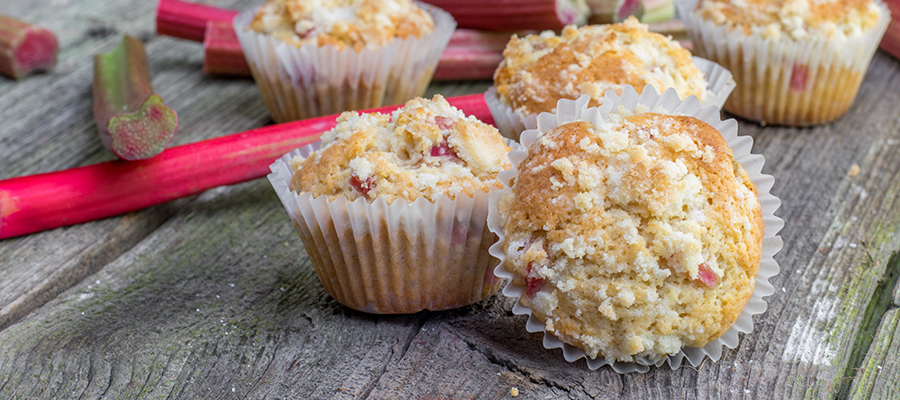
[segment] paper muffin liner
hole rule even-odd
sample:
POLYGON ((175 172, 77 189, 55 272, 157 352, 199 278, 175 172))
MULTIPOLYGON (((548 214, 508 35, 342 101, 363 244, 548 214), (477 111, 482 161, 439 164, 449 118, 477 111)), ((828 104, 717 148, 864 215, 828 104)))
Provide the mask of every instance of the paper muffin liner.
POLYGON ((334 46, 311 43, 298 48, 268 35, 259 33, 249 28, 257 9, 245 11, 234 18, 234 27, 250 69, 273 119, 278 123, 355 110, 402 103, 417 96, 423 95, 456 25, 455 21, 450 14, 434 6, 416 2, 434 18, 435 26, 432 32, 419 38, 412 35, 404 39, 396 38, 383 47, 373 50, 366 48, 358 52, 351 48, 339 50, 334 46))
POLYGON ((695 53, 720 64, 732 72, 737 85, 723 108, 730 113, 765 124, 808 126, 832 121, 843 115, 853 103, 868 66, 890 21, 890 15, 885 5, 879 0, 874 0, 883 11, 876 25, 861 35, 838 41, 821 38, 797 41, 783 34, 780 39, 766 38, 756 34, 745 34, 742 29, 729 30, 727 26, 720 26, 693 13, 698 0, 684 0, 676 2, 679 14, 683 19, 695 53))
MULTIPOLYGON (((518 140, 521 133, 528 129, 536 129, 537 113, 526 114, 503 103, 499 98, 495 86, 491 86, 485 94, 485 99, 497 126, 503 136, 513 139, 518 140)), ((700 103, 702 107, 714 106, 721 108, 736 85, 730 72, 716 63, 694 55, 691 60, 704 76, 707 83, 707 91, 704 99, 700 103)))
POLYGON ((626 86, 621 98, 608 90, 603 106, 596 108, 588 108, 588 95, 582 96, 578 101, 558 100, 557 114, 543 113, 539 115, 538 128, 523 132, 521 140, 524 149, 511 151, 508 157, 515 167, 497 176, 506 188, 491 193, 488 225, 491 231, 498 235, 499 239, 490 249, 490 254, 500 260, 493 273, 497 276, 511 280, 503 290, 503 295, 517 299, 512 311, 518 315, 530 315, 525 327, 528 332, 543 332, 543 346, 548 349, 561 348, 565 359, 570 362, 585 358, 588 367, 593 370, 609 364, 617 373, 646 372, 652 364, 659 367, 666 363, 673 369, 677 369, 685 360, 696 368, 707 356, 713 361, 720 360, 724 348, 735 348, 738 344, 739 333, 750 333, 753 329, 752 315, 764 313, 768 305, 763 298, 774 293, 774 287, 768 280, 779 272, 779 267, 773 256, 782 249, 783 241, 777 234, 784 226, 783 219, 773 215, 782 202, 769 192, 774 184, 774 177, 760 173, 765 161, 763 155, 751 154, 752 138, 748 136, 737 136, 737 122, 732 119, 721 121, 717 107, 702 108, 694 96, 681 101, 673 88, 659 95, 654 88, 648 87, 639 96, 631 86, 626 86), (635 357, 635 362, 613 362, 602 357, 591 358, 580 348, 566 343, 545 329, 545 324, 532 314, 532 310, 518 301, 526 289, 513 283, 514 274, 504 268, 505 257, 503 246, 506 239, 504 235, 497 204, 501 197, 512 192, 511 185, 518 175, 517 168, 527 155, 527 150, 543 134, 563 124, 574 121, 586 121, 598 124, 615 109, 622 105, 627 110, 634 110, 638 104, 647 106, 651 111, 660 107, 666 111, 695 117, 709 124, 719 131, 733 151, 734 157, 742 165, 757 188, 765 229, 758 275, 755 280, 755 288, 749 301, 731 328, 721 336, 701 348, 685 347, 676 355, 652 357, 635 357))
MULTIPOLYGON (((489 192, 478 192, 472 197, 460 194, 453 200, 444 195, 433 203, 422 197, 411 203, 399 199, 390 204, 380 197, 370 203, 361 198, 349 202, 345 196, 337 196, 329 202, 328 196, 314 197, 308 193, 299 194, 289 189, 293 172, 288 163, 297 155, 308 156, 318 149, 322 142, 316 142, 286 154, 270 166, 268 178, 292 220, 320 280, 327 292, 340 303, 355 310, 379 314, 414 313, 423 310, 442 310, 460 307, 478 302, 491 296, 498 290, 501 282, 492 272, 496 261, 487 251, 497 238, 486 226, 489 192)), ((518 148, 518 144, 508 141, 509 147, 518 148)))

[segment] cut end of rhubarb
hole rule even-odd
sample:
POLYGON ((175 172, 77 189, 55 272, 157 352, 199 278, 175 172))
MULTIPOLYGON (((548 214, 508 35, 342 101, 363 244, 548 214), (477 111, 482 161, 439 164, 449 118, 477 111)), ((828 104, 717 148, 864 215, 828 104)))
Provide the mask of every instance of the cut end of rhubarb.
POLYGON ((159 95, 153 94, 145 100, 138 111, 131 114, 121 115, 110 118, 107 127, 112 140, 111 145, 113 152, 122 159, 129 160, 147 159, 161 153, 171 141, 177 128, 178 121, 176 112, 164 104, 159 95))
POLYGON ((56 63, 58 44, 57 38, 53 32, 31 25, 25 28, 17 42, 12 44, 12 52, 7 62, 1 64, 7 64, 7 68, 0 68, 0 71, 16 79, 20 79, 35 72, 50 70, 56 63))

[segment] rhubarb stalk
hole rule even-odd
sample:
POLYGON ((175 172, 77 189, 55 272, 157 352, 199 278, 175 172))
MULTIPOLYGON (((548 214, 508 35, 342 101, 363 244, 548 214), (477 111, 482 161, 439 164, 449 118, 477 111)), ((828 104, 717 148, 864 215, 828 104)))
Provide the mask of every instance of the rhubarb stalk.
MULTIPOLYGON (((589 23, 594 24, 603 24, 624 21, 629 16, 642 17, 643 8, 641 0, 586 0, 591 12, 589 23)), ((658 0, 661 1, 672 1, 670 0, 658 0)))
POLYGON ((885 2, 889 9, 891 14, 891 21, 881 41, 880 46, 881 49, 891 54, 896 58, 900 58, 900 0, 886 0, 885 2))
POLYGON ((644 23, 655 23, 672 20, 675 16, 675 8, 673 0, 641 0, 643 11, 640 21, 644 23))
MULTIPOLYGON (((234 184, 265 176, 271 163, 287 152, 317 140, 320 134, 335 126, 337 114, 271 126, 171 148, 154 158, 129 162, 117 160, 61 171, 13 178, 0 181, 0 239, 12 237, 104 218, 140 209, 198 193, 217 186, 234 184)), ((450 104, 487 123, 494 123, 482 94, 447 98, 450 104)), ((403 105, 394 105, 365 112, 390 112, 403 105)))
POLYGON ((0 73, 15 79, 20 79, 33 72, 50 70, 55 64, 57 56, 58 42, 54 33, 48 30, 4 15, 0 15, 0 73))
POLYGON ((208 74, 217 75, 240 76, 250 76, 250 69, 244 57, 242 49, 234 30, 231 22, 213 21, 208 21, 203 42, 204 50, 203 72, 208 74))
POLYGON ((208 21, 231 22, 238 13, 237 11, 201 4, 177 0, 160 0, 157 8, 156 25, 158 34, 171 36, 199 42, 203 42, 208 21))
POLYGON ((151 85, 144 47, 138 39, 125 34, 123 40, 117 48, 107 53, 100 54, 95 57, 93 90, 94 98, 94 115, 103 145, 124 160, 134 160, 150 158, 163 151, 172 139, 177 128, 177 114, 162 102, 161 97, 154 92, 151 85))
POLYGON ((469 28, 496 31, 539 30, 559 30, 567 24, 584 24, 589 14, 589 9, 584 0, 422 0, 448 12, 456 19, 459 28, 469 28))
POLYGON ((492 79, 494 72, 503 60, 502 49, 498 51, 494 50, 481 50, 477 48, 461 47, 450 47, 448 46, 441 55, 441 59, 432 79, 437 81, 446 80, 481 80, 492 79))

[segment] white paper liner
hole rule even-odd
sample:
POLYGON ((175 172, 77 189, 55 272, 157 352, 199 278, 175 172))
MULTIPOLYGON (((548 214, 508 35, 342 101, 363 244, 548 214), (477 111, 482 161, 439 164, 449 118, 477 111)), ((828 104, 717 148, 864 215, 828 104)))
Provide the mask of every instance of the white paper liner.
MULTIPOLYGON (((488 298, 499 289, 501 281, 492 273, 496 261, 487 251, 497 238, 486 226, 489 192, 477 192, 474 197, 459 194, 454 201, 444 195, 433 203, 422 197, 411 203, 399 199, 388 205, 382 197, 370 203, 361 197, 350 203, 344 195, 329 201, 327 196, 312 197, 309 193, 299 194, 289 189, 293 172, 288 163, 296 155, 308 156, 319 148, 321 141, 286 154, 270 166, 272 172, 267 176, 299 233, 316 272, 327 292, 343 305, 364 312, 382 314, 414 313, 423 310, 441 310, 465 306, 488 298)), ((517 143, 506 141, 510 147, 521 148, 517 143)))
POLYGON ((747 35, 741 28, 730 31, 726 25, 718 26, 694 13, 698 0, 679 0, 675 4, 693 44, 693 51, 698 55, 718 63, 731 71, 738 85, 724 106, 725 110, 741 117, 767 124, 802 126, 816 125, 836 119, 843 115, 853 103, 868 66, 890 21, 889 10, 880 0, 874 0, 882 10, 882 16, 876 25, 861 35, 843 40, 816 38, 797 42, 785 34, 781 39, 765 38, 755 34, 747 35))
POLYGON ((515 168, 501 173, 497 178, 507 187, 491 194, 488 224, 491 231, 498 235, 499 239, 490 249, 490 253, 500 261, 494 272, 497 277, 510 279, 510 283, 503 289, 503 294, 517 299, 512 311, 518 315, 530 315, 525 327, 528 332, 544 332, 543 344, 546 349, 562 348, 564 359, 571 362, 585 357, 588 368, 595 370, 604 365, 610 365, 617 373, 646 372, 652 364, 659 367, 666 363, 673 369, 680 367, 685 359, 693 366, 698 366, 707 355, 713 362, 721 358, 723 347, 734 348, 738 345, 738 333, 752 333, 753 327, 752 315, 764 313, 768 305, 763 298, 774 293, 774 288, 768 280, 779 272, 779 267, 773 256, 782 249, 783 241, 777 234, 784 226, 784 221, 773 214, 782 202, 769 192, 774 184, 774 177, 760 173, 766 159, 761 155, 751 154, 752 138, 748 136, 737 136, 737 122, 732 119, 721 121, 717 107, 712 106, 702 109, 694 96, 681 101, 674 89, 667 90, 660 96, 653 87, 646 88, 639 96, 629 84, 620 98, 611 91, 607 92, 603 105, 598 108, 588 108, 588 95, 582 96, 578 101, 559 100, 556 114, 540 113, 537 129, 531 129, 524 132, 521 139, 524 149, 510 152, 509 157, 515 168), (545 329, 545 324, 532 314, 532 310, 518 302, 526 288, 512 284, 513 274, 504 268, 505 255, 502 247, 506 239, 501 224, 497 203, 502 196, 513 191, 510 186, 517 176, 518 165, 527 157, 527 150, 543 133, 565 123, 580 120, 600 124, 603 118, 622 105, 627 110, 634 110, 639 103, 653 110, 660 107, 670 112, 693 116, 709 124, 718 130, 733 151, 734 157, 742 165, 757 188, 765 227, 761 259, 753 293, 742 313, 728 331, 702 348, 684 348, 677 355, 654 358, 638 357, 631 363, 611 362, 602 357, 591 358, 580 348, 564 343, 557 337, 545 329))
MULTIPOLYGON (((494 118, 496 126, 503 136, 513 139, 518 140, 521 133, 528 129, 536 129, 537 114, 526 114, 507 105, 500 101, 499 96, 494 86, 491 86, 485 94, 485 100, 494 118)), ((704 98, 701 102, 702 107, 714 106, 721 108, 735 86, 735 82, 728 70, 714 62, 695 56, 691 60, 704 76, 707 83, 707 91, 704 98)))
POLYGON ((415 2, 433 17, 436 26, 431 33, 420 38, 411 35, 405 39, 396 38, 377 50, 365 48, 358 53, 352 47, 339 50, 334 46, 321 46, 311 43, 298 48, 268 35, 253 31, 249 26, 257 10, 247 10, 234 18, 234 27, 250 69, 274 120, 278 123, 392 104, 400 104, 424 93, 456 25, 455 20, 445 11, 427 4, 415 2))

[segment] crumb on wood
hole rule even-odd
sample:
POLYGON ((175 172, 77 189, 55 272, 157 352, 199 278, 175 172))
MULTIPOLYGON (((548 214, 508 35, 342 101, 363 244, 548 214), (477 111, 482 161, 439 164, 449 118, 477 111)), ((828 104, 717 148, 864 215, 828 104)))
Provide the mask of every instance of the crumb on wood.
POLYGON ((519 391, 516 387, 512 387, 510 390, 510 394, 512 397, 516 397, 519 395, 519 391))
POLYGON ((853 164, 850 168, 848 172, 848 175, 852 177, 855 176, 856 176, 860 173, 860 169, 859 165, 855 164, 853 164))

